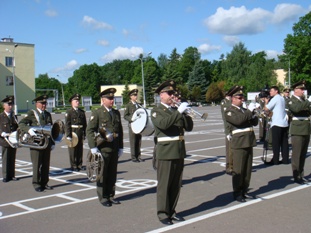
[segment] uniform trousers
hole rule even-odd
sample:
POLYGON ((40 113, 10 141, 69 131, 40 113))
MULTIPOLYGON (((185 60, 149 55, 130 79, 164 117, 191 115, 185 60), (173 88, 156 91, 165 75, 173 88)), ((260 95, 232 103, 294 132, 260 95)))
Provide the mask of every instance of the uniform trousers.
POLYGON ((16 152, 16 148, 8 147, 3 147, 2 145, 2 177, 7 180, 9 181, 10 180, 14 177, 15 177, 15 168, 16 152))
POLYGON ((118 153, 116 149, 116 152, 114 151, 110 153, 103 152, 101 153, 104 159, 104 162, 103 175, 97 183, 97 193, 100 203, 103 203, 109 199, 109 198, 114 197, 115 193, 115 185, 117 178, 118 153))
POLYGON ((158 182, 157 189, 157 214, 160 221, 164 219, 173 217, 175 214, 175 210, 179 198, 180 190, 182 183, 182 176, 184 165, 184 159, 176 159, 172 160, 157 160, 157 178, 158 182))
POLYGON ((293 135, 291 136, 292 148, 292 156, 291 163, 293 172, 293 176, 295 179, 299 179, 304 177, 304 167, 306 155, 307 154, 310 137, 310 135, 293 135))
POLYGON ((252 167, 253 155, 253 148, 251 147, 247 147, 249 148, 231 149, 232 153, 233 161, 233 171, 232 178, 233 192, 234 198, 235 198, 244 194, 247 193, 251 178, 252 167))
POLYGON ((141 154, 141 143, 142 135, 140 134, 135 134, 132 130, 131 126, 129 124, 129 140, 130 144, 131 158, 132 160, 136 160, 140 158, 141 154))
POLYGON ((83 160, 83 137, 79 138, 78 144, 74 147, 68 147, 69 157, 71 168, 76 169, 76 168, 80 169, 82 168, 83 160))
POLYGON ((34 188, 42 187, 46 186, 49 180, 49 174, 50 160, 51 148, 51 144, 49 144, 46 149, 40 150, 31 148, 30 151, 31 159, 33 167, 33 174, 32 183, 34 188))
POLYGON ((271 130, 272 134, 272 142, 273 156, 273 160, 274 164, 279 164, 279 159, 280 149, 281 151, 282 157, 282 161, 284 164, 288 164, 289 158, 289 154, 288 135, 288 127, 286 127, 272 126, 271 130))
POLYGON ((226 138, 228 137, 225 137, 226 153, 226 170, 227 172, 231 172, 233 168, 233 163, 231 151, 230 145, 230 141, 226 138))

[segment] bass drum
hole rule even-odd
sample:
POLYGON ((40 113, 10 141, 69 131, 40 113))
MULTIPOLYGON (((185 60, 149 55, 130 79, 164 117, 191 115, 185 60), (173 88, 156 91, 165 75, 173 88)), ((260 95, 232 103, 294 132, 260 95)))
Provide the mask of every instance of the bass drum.
POLYGON ((154 132, 154 128, 153 124, 151 120, 151 110, 142 108, 138 108, 133 114, 131 121, 132 121, 131 124, 132 131, 136 134, 140 134, 143 136, 149 136, 153 134, 154 132))

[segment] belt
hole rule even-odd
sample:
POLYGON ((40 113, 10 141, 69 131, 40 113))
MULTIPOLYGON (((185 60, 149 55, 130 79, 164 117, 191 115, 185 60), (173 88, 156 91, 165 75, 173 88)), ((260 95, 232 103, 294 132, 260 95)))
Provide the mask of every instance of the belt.
POLYGON ((253 127, 247 127, 249 128, 237 129, 233 130, 232 133, 233 134, 244 132, 252 132, 253 131, 253 127))
POLYGON ((292 120, 309 120, 309 117, 293 117, 292 120))
POLYGON ((82 128, 83 128, 83 125, 71 125, 71 128, 79 128, 77 129, 82 128))
POLYGON ((175 141, 180 140, 180 141, 184 140, 184 136, 175 136, 171 137, 158 137, 157 140, 158 142, 171 141, 175 141))

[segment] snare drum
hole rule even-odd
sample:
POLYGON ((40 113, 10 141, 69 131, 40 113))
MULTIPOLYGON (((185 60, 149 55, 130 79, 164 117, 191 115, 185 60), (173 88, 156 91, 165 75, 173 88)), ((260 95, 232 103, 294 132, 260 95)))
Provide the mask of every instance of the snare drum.
POLYGON ((132 131, 136 134, 140 134, 144 136, 149 136, 153 134, 154 132, 154 128, 153 124, 151 120, 151 110, 142 108, 139 108, 134 112, 132 117, 131 120, 132 121, 131 124, 132 131))

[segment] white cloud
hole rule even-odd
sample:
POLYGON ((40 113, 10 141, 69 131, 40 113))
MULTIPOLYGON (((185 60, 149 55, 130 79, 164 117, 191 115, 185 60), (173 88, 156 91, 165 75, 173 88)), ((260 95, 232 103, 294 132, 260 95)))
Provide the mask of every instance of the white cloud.
POLYGON ((284 23, 285 22, 296 20, 299 16, 300 15, 305 14, 307 11, 299 5, 293 4, 287 4, 283 3, 285 4, 279 4, 275 7, 274 12, 272 19, 272 22, 276 24, 284 23))
POLYGON ((266 57, 269 59, 273 59, 278 60, 278 55, 284 54, 281 52, 279 52, 275 50, 267 50, 264 52, 268 55, 266 57))
POLYGON ((76 54, 80 54, 85 52, 88 50, 84 48, 81 48, 76 50, 75 51, 76 54))
POLYGON ((65 71, 72 71, 76 69, 80 66, 76 60, 72 60, 70 61, 63 67, 56 68, 51 72, 56 73, 57 73, 65 71))
POLYGON ((224 36, 223 39, 227 45, 228 45, 232 47, 240 42, 240 41, 239 37, 235 36, 224 36))
POLYGON ((120 47, 120 46, 116 48, 111 52, 107 54, 101 58, 104 62, 110 62, 114 60, 118 60, 131 59, 131 60, 136 59, 140 56, 139 55, 143 53, 143 49, 140 47, 130 47, 132 48, 120 47))
POLYGON ((46 16, 53 17, 55 17, 59 14, 54 10, 49 9, 51 10, 46 10, 45 13, 46 16))
POLYGON ((240 8, 234 7, 230 7, 229 11, 221 7, 218 8, 215 14, 211 16, 204 20, 204 23, 211 32, 216 33, 227 35, 255 34, 261 32, 265 29, 265 24, 267 20, 271 18, 271 13, 267 11, 260 8, 255 8, 252 10, 247 10, 245 6, 238 7, 240 8))
POLYGON ((88 26, 94 29, 103 29, 112 30, 113 28, 112 26, 107 23, 98 21, 93 18, 89 16, 84 16, 82 22, 85 26, 88 26))
POLYGON ((219 51, 221 50, 221 46, 217 46, 208 44, 204 43, 206 44, 202 44, 198 47, 198 51, 202 54, 208 54, 213 52, 214 51, 219 51))
POLYGON ((105 40, 99 40, 98 39, 97 44, 104 46, 108 46, 109 45, 109 41, 105 40))

